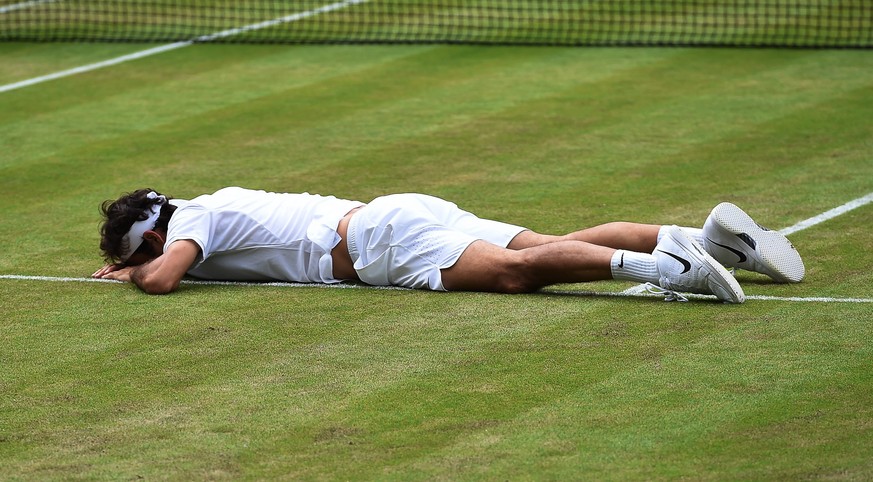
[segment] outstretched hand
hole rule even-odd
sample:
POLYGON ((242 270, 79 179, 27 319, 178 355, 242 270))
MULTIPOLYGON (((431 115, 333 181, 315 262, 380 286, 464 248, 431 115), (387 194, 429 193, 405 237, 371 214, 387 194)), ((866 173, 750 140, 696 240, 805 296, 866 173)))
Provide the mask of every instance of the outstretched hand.
POLYGON ((193 241, 185 239, 176 241, 169 245, 164 253, 152 259, 130 266, 123 264, 108 264, 91 275, 95 278, 116 280, 126 282, 131 282, 148 294, 165 294, 176 290, 187 271, 193 264, 200 252, 200 246, 193 241))
POLYGON ((103 267, 94 273, 92 274, 92 278, 105 279, 110 279, 128 282, 130 281, 130 271, 132 267, 119 263, 117 264, 110 264, 103 267))

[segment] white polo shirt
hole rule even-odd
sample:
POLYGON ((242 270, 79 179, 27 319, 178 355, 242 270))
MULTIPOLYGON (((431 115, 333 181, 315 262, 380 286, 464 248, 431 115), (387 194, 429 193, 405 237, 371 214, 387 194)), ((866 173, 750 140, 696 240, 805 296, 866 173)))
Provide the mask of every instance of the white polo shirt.
POLYGON ((178 207, 170 219, 164 251, 177 240, 191 240, 200 246, 201 254, 187 273, 205 279, 243 281, 281 281, 335 283, 341 281, 334 278, 331 251, 341 240, 336 231, 338 223, 346 213, 364 203, 325 196, 308 194, 274 193, 244 189, 239 187, 228 187, 209 195, 203 195, 188 201, 175 199, 170 202, 178 207))

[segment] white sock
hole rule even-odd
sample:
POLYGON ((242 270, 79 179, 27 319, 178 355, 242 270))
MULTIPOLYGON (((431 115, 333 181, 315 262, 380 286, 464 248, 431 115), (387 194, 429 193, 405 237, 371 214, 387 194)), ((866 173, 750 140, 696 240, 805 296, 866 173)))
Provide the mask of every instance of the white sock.
MULTIPOLYGON (((704 246, 704 241, 703 230, 700 228, 685 227, 683 226, 679 228, 684 232, 691 236, 696 242, 702 246, 704 246)), ((658 234, 657 238, 657 242, 660 242, 666 231, 670 226, 662 226, 658 234)))
POLYGON ((660 278, 655 258, 652 254, 642 253, 624 250, 617 250, 614 254, 611 260, 611 269, 613 278, 617 280, 624 280, 644 283, 645 282, 659 283, 660 278))

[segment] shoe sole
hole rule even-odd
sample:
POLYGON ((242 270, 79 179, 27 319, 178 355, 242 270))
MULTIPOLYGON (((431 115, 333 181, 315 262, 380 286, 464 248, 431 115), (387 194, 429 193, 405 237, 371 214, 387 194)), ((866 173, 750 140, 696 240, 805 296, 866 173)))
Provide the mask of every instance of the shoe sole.
POLYGON ((723 293, 716 292, 710 288, 719 299, 725 302, 738 304, 745 302, 745 295, 742 288, 733 276, 695 241, 678 228, 670 232, 677 244, 685 251, 688 256, 695 258, 707 267, 709 275, 712 279, 716 281, 716 285, 722 288, 723 293))
MULTIPOLYGON (((746 213, 735 205, 726 202, 720 204, 713 209, 711 218, 721 229, 741 238, 740 243, 746 255, 756 260, 771 278, 777 281, 785 283, 794 283, 799 282, 805 277, 805 268, 799 253, 785 236, 775 231, 769 230, 760 226, 746 213), (743 240, 744 235, 754 241, 755 247, 750 246, 743 240)), ((745 269, 742 262, 730 266, 745 269)))

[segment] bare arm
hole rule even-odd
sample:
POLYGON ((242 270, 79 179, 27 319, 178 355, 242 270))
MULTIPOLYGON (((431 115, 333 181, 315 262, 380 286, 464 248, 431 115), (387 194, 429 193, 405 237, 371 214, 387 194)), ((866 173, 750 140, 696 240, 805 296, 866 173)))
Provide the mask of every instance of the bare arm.
POLYGON ((151 261, 140 265, 120 268, 116 265, 106 267, 95 273, 95 277, 118 280, 128 282, 132 282, 145 292, 149 294, 164 294, 169 293, 177 289, 182 279, 199 254, 199 246, 191 240, 179 240, 171 244, 165 253, 151 261))

